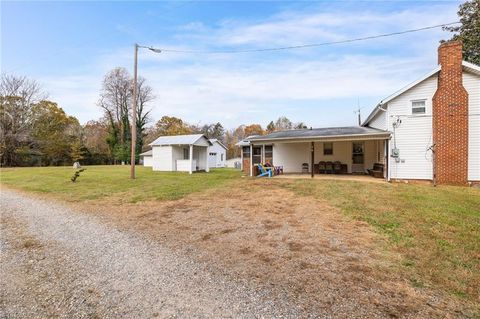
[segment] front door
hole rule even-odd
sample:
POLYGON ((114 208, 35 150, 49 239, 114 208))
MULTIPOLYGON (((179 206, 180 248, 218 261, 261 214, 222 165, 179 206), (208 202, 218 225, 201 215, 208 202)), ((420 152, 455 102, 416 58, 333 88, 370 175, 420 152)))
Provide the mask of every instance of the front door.
POLYGON ((364 143, 362 142, 353 142, 352 145, 352 173, 363 173, 365 172, 364 165, 364 143))

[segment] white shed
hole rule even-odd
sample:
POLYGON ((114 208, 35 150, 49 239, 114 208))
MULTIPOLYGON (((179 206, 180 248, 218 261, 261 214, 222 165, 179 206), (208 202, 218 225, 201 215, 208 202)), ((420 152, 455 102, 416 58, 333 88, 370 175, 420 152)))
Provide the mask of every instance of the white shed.
POLYGON ((210 168, 222 167, 226 167, 226 152, 227 148, 217 139, 210 139, 211 144, 212 144, 209 148, 208 153, 209 151, 209 158, 208 162, 210 168))
POLYGON ((143 166, 148 167, 152 167, 153 165, 153 159, 152 150, 149 150, 149 151, 139 154, 140 159, 143 164, 143 166))
POLYGON ((191 173, 195 171, 209 171, 208 160, 208 149, 213 144, 202 134, 196 134, 192 135, 162 136, 151 143, 152 148, 153 168, 154 171, 183 171, 191 173))

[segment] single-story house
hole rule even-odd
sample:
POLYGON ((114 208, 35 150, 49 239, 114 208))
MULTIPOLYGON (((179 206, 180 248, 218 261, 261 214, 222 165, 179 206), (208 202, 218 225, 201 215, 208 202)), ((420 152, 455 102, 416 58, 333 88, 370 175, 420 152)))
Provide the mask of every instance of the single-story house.
POLYGON ((209 161, 208 159, 209 167, 212 168, 225 167, 226 165, 226 155, 227 147, 217 139, 209 139, 210 143, 212 144, 209 148, 208 153, 209 151, 209 161))
POLYGON ((153 154, 152 150, 150 150, 143 153, 139 154, 140 160, 144 167, 152 167, 153 165, 153 154))
POLYGON ((209 148, 213 144, 202 134, 194 134, 192 135, 162 136, 158 138, 149 145, 152 147, 152 159, 153 163, 152 167, 154 171, 182 171, 191 173, 197 171, 209 171, 209 167, 208 163, 209 159, 209 148))
POLYGON ((441 184, 464 184, 480 182, 480 66, 462 60, 462 43, 457 41, 442 43, 438 50, 438 66, 425 76, 403 88, 380 102, 374 109, 361 126, 294 130, 272 133, 268 135, 249 137, 236 145, 241 147, 242 168, 247 174, 254 175, 254 164, 268 162, 276 166, 283 166, 284 173, 297 173, 307 170, 313 175, 315 171, 315 164, 321 161, 341 161, 344 173, 364 173, 376 163, 384 165, 384 178, 388 180, 425 180, 441 184))

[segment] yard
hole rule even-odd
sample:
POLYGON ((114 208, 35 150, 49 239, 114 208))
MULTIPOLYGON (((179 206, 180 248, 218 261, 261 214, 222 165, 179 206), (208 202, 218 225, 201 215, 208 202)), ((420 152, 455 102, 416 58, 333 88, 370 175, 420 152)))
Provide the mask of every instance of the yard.
POLYGON ((349 181, 262 179, 240 178, 240 173, 226 169, 214 170, 208 174, 157 173, 139 166, 137 180, 129 181, 128 167, 112 167, 88 167, 76 183, 69 182, 72 168, 22 168, 1 170, 1 183, 9 188, 44 194, 66 202, 88 214, 98 216, 116 228, 140 233, 174 250, 193 256, 200 261, 211 263, 236 279, 271 289, 313 312, 329 311, 348 300, 355 300, 360 307, 351 311, 397 316, 405 315, 431 317, 478 315, 480 279, 480 189, 452 187, 432 187, 427 185, 368 183, 349 181))

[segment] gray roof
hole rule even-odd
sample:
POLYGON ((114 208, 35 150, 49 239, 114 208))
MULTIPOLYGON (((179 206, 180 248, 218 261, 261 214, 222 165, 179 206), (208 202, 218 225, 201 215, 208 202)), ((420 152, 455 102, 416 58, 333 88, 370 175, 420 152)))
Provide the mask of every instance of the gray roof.
POLYGON ((150 151, 147 151, 143 153, 139 154, 139 156, 153 156, 153 154, 152 150, 148 150, 150 151))
POLYGON ((300 139, 319 138, 356 136, 375 135, 383 135, 388 136, 390 132, 382 130, 372 128, 368 127, 352 126, 353 127, 334 127, 326 128, 304 129, 290 130, 274 132, 263 136, 254 136, 247 139, 248 141, 286 139, 300 139))
POLYGON ((209 139, 209 140, 212 144, 212 145, 216 142, 226 150, 227 150, 227 147, 221 142, 217 139, 209 139))
POLYGON ((196 144, 199 140, 203 138, 207 140, 208 143, 210 143, 206 137, 202 134, 192 134, 191 135, 187 135, 165 136, 161 136, 151 143, 149 145, 153 146, 172 145, 192 145, 196 144))

